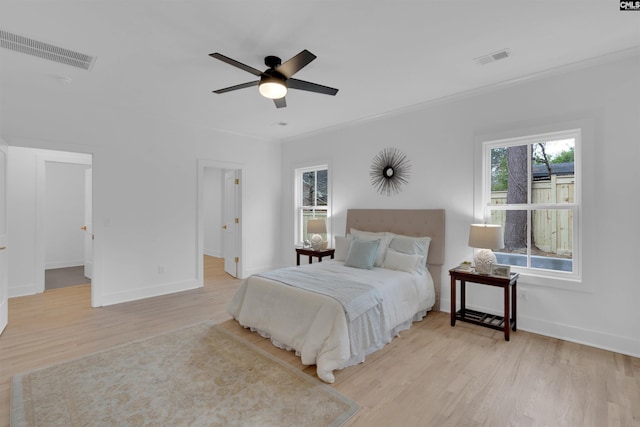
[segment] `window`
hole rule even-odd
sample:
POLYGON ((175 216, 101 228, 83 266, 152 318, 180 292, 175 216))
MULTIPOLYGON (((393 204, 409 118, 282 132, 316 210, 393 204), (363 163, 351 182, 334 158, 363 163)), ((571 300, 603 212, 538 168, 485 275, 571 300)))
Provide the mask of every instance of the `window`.
POLYGON ((504 248, 494 251, 499 263, 513 266, 515 270, 536 275, 579 280, 579 216, 580 212, 579 193, 579 164, 580 130, 566 131, 483 143, 483 202, 485 222, 502 225, 504 233, 504 248))
MULTIPOLYGON (((328 219, 329 205, 328 165, 322 165, 305 168, 296 169, 296 232, 295 234, 296 244, 301 244, 310 237, 307 232, 307 223, 309 219, 328 219)), ((327 236, 329 233, 329 224, 327 223, 327 233, 322 234, 323 241, 328 241, 327 236)))

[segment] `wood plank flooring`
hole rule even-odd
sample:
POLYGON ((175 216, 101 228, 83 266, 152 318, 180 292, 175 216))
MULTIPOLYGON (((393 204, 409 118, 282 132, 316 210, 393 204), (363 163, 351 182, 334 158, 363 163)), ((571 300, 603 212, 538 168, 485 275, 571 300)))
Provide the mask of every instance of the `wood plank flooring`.
MULTIPOLYGON (((501 332, 459 322, 451 328, 448 313, 431 313, 424 321, 417 323, 380 351, 368 357, 365 363, 336 372, 335 389, 357 401, 363 408, 346 425, 355 426, 640 426, 640 359, 520 331, 513 333, 510 342, 505 342, 501 332)), ((237 288, 239 281, 223 273, 221 259, 205 257, 205 287, 200 289, 100 308, 90 309, 90 286, 84 285, 52 290, 38 295, 9 299, 9 325, 0 338, 0 426, 8 426, 11 375, 46 366, 134 340, 152 336, 209 319, 222 323, 227 329, 298 369, 315 377, 315 367, 304 367, 293 353, 277 349, 267 340, 240 327, 225 311, 226 304, 237 288)))

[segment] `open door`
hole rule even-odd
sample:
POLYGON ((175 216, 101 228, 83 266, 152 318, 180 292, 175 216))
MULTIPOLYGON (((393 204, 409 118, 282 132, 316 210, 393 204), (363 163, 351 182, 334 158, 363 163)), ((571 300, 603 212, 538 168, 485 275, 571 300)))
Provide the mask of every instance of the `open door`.
POLYGON ((92 169, 90 168, 85 170, 85 188, 84 211, 84 224, 83 228, 84 232, 84 276, 90 279, 92 278, 93 262, 93 241, 92 218, 92 169))
POLYGON ((239 260, 238 249, 238 228, 239 224, 238 205, 239 181, 239 171, 235 170, 225 172, 224 199, 224 223, 222 227, 224 263, 224 268, 226 272, 234 277, 238 277, 238 264, 239 260))
POLYGON ((8 275, 7 273, 8 263, 6 247, 6 237, 7 233, 6 228, 6 175, 7 155, 8 151, 6 143, 0 138, 0 334, 3 332, 8 322, 8 275))

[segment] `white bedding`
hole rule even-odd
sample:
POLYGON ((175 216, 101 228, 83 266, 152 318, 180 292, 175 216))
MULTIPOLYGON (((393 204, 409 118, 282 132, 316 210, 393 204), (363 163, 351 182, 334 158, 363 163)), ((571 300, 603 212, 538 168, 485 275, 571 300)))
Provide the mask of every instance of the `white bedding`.
POLYGON ((363 315, 349 322, 342 305, 331 297, 292 287, 281 283, 256 276, 244 280, 226 310, 242 325, 271 339, 274 345, 295 351, 305 365, 316 364, 318 377, 331 384, 334 380, 333 371, 364 361, 365 356, 381 348, 402 330, 408 329, 413 321, 421 320, 435 303, 435 292, 431 276, 427 270, 411 273, 380 268, 370 270, 348 267, 338 261, 326 261, 297 267, 313 269, 328 276, 337 275, 341 278, 356 276, 364 278, 382 294, 382 304, 372 310, 382 309, 381 316, 363 315), (382 318, 382 325, 376 326, 375 318, 382 318))

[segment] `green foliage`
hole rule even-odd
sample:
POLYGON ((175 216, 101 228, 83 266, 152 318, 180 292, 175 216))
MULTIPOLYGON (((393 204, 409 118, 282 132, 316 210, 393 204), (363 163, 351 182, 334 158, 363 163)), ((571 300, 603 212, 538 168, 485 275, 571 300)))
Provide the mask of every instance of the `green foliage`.
POLYGON ((491 191, 506 191, 507 189, 508 176, 507 159, 507 151, 506 147, 501 147, 491 149, 491 191))
MULTIPOLYGON (((500 147, 491 149, 491 191, 508 191, 508 186, 507 147, 500 147)), ((574 161, 574 149, 572 146, 569 150, 561 152, 552 157, 548 156, 544 151, 544 143, 532 144, 532 160, 534 164, 547 164, 568 163, 574 161)))
POLYGON ((568 151, 564 151, 560 153, 554 157, 550 160, 550 163, 567 163, 574 162, 574 149, 572 146, 568 151))

